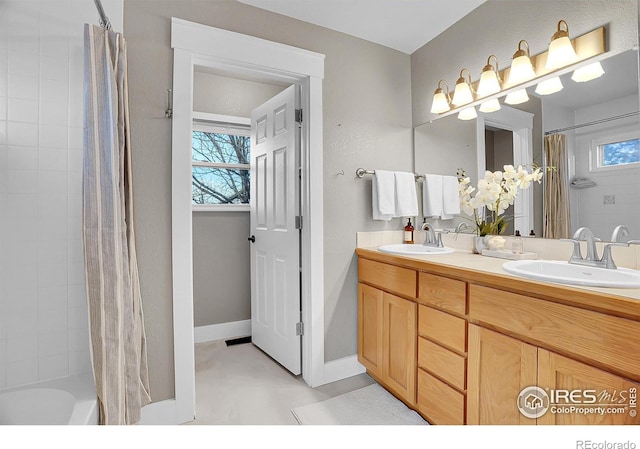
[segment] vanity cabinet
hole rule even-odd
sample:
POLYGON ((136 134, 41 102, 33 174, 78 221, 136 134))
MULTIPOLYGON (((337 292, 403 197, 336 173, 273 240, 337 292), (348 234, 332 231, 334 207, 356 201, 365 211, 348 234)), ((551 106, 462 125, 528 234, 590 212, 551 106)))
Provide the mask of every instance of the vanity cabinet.
POLYGON ((537 385, 536 371, 537 361, 537 348, 514 338, 471 324, 469 328, 469 359, 467 424, 502 424, 506 425, 523 424, 536 424, 536 420, 528 418, 521 414, 517 406, 516 399, 523 388, 537 385))
MULTIPOLYGON (((537 419, 537 424, 550 425, 561 424, 584 425, 598 425, 640 424, 640 417, 637 416, 638 404, 633 402, 637 396, 640 389, 640 384, 594 367, 543 349, 538 349, 538 385, 554 390, 581 391, 590 390, 595 396, 594 403, 603 403, 605 407, 615 407, 619 405, 633 405, 633 408, 627 408, 621 413, 592 413, 588 414, 572 413, 546 413, 537 419)), ((592 407, 591 399, 586 397, 584 407, 592 407)))
POLYGON ((568 408, 614 407, 630 403, 616 403, 639 388, 639 384, 618 374, 640 375, 637 347, 629 346, 640 330, 640 323, 623 318, 482 286, 469 285, 469 319, 499 329, 500 333, 475 325, 469 325, 469 361, 468 424, 640 424, 640 417, 630 415, 630 407, 622 413, 580 413, 576 411, 565 413, 549 410, 538 418, 527 418, 520 413, 514 400, 525 387, 537 386, 548 392, 564 391, 575 392, 573 398, 557 397, 549 404, 564 410, 568 408), (585 391, 599 399, 582 396, 585 391), (524 343, 524 339, 540 343, 536 344, 524 343))
POLYGON ((467 322, 464 317, 466 310, 466 283, 461 281, 427 273, 419 272, 418 285, 418 300, 420 304, 418 312, 418 386, 417 409, 426 419, 435 424, 454 424, 459 425, 465 423, 467 332, 467 322))
POLYGON ((416 396, 416 384, 417 306, 415 302, 416 282, 416 272, 392 266, 386 267, 376 262, 366 261, 359 266, 361 272, 360 279, 370 283, 383 285, 387 282, 386 288, 390 291, 413 295, 413 300, 404 298, 389 292, 361 282, 358 287, 358 361, 367 368, 367 372, 379 382, 410 406, 415 408, 416 396))
POLYGON ((582 425, 595 425, 640 424, 640 419, 627 407, 621 413, 582 413, 571 411, 570 407, 580 408, 629 406, 629 396, 637 394, 640 384, 575 360, 523 342, 517 339, 474 325, 469 326, 469 379, 467 419, 469 424, 531 424, 554 425, 559 424, 582 425), (554 399, 556 403, 548 405, 559 407, 554 412, 550 409, 538 418, 528 418, 519 412, 515 399, 523 389, 530 386, 538 386, 548 393, 552 391, 573 392, 573 398, 554 399))
POLYGON ((375 379, 433 424, 639 424, 637 396, 640 385, 640 304, 601 293, 513 279, 500 273, 494 274, 442 265, 435 262, 384 255, 376 251, 359 249, 358 332, 358 359, 375 379), (622 413, 563 413, 548 411, 537 418, 527 418, 518 409, 518 397, 524 388, 537 386, 550 394, 573 394, 573 400, 559 395, 549 406, 594 407, 593 395, 599 407, 626 407, 622 413))

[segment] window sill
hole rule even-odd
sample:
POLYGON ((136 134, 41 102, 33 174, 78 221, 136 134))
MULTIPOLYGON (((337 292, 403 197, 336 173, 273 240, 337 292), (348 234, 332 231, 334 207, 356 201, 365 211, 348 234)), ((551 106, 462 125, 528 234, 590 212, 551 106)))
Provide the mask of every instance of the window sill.
POLYGON ((222 204, 218 205, 192 205, 192 212, 249 212, 250 208, 249 204, 222 204))

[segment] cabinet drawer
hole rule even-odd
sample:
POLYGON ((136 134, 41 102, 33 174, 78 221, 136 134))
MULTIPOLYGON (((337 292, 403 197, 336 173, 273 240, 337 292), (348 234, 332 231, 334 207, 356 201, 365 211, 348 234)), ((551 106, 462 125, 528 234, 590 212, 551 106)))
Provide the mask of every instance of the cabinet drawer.
POLYGON ((415 298, 416 296, 417 275, 416 271, 366 259, 359 258, 358 263, 358 273, 359 281, 374 285, 388 291, 415 298))
POLYGON ((427 273, 419 273, 418 296, 419 302, 427 305, 432 305, 437 307, 464 315, 466 312, 466 284, 465 282, 452 279, 427 273))
POLYGON ((461 390, 465 390, 465 358, 446 349, 430 341, 423 338, 418 338, 418 366, 436 375, 461 390))
POLYGON ((424 306, 419 306, 419 318, 418 331, 419 335, 427 337, 436 341, 452 349, 463 353, 466 352, 466 321, 462 319, 432 308, 424 306))
POLYGON ((464 424, 464 403, 465 399, 464 395, 419 368, 418 373, 418 410, 430 421, 434 424, 441 424, 460 425, 464 424))
POLYGON ((597 366, 601 366, 624 375, 636 381, 640 380, 640 358, 638 348, 628 343, 636 340, 640 332, 640 322, 562 304, 546 301, 482 286, 470 285, 469 292, 469 315, 471 319, 492 325, 514 334, 531 340, 538 345, 570 354, 589 361, 597 366))

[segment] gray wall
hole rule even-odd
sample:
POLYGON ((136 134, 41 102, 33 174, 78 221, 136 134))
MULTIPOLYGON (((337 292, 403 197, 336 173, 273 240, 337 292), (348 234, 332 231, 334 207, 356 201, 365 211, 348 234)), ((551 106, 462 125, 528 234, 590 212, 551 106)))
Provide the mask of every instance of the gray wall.
POLYGON ((194 326, 203 326, 250 319, 250 256, 247 238, 249 234, 249 212, 194 212, 192 225, 193 233, 193 284, 194 306, 194 326))
POLYGON ((412 146, 410 57, 406 54, 339 33, 229 0, 203 1, 175 0, 171 1, 125 0, 124 34, 128 41, 132 140, 134 151, 134 187, 138 236, 139 264, 147 334, 151 389, 154 402, 174 396, 171 271, 171 121, 165 118, 166 90, 172 84, 172 51, 170 47, 170 20, 172 16, 282 43, 325 54, 325 77, 323 82, 324 142, 325 360, 332 360, 355 354, 357 349, 357 273, 354 253, 356 232, 366 230, 402 229, 399 220, 388 222, 373 222, 371 218, 370 180, 357 179, 354 174, 357 167, 412 171, 412 146))
MULTIPOLYGON (((194 326, 204 326, 250 319, 250 257, 248 237, 250 230, 249 210, 234 212, 214 212, 194 211, 192 224, 193 236, 193 274, 194 326)), ((252 110, 281 91, 283 87, 230 78, 197 71, 194 75, 194 111, 205 112, 242 117, 249 117, 252 110)))

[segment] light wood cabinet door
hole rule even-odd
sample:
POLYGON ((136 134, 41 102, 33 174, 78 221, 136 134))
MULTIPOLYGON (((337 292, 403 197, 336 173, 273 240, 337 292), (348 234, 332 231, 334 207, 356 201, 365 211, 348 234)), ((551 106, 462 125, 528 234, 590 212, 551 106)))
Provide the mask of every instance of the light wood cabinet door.
POLYGON ((382 370, 383 356, 383 291, 361 283, 358 286, 358 360, 367 370, 374 377, 381 378, 383 374, 382 370))
POLYGON ((637 397, 640 384, 588 365, 543 349, 538 349, 538 386, 549 393, 553 391, 550 406, 546 413, 538 418, 538 424, 604 425, 639 424, 637 397))
POLYGON ((502 425, 525 424, 536 424, 536 420, 528 418, 521 414, 517 406, 518 396, 523 388, 537 385, 536 373, 537 369, 537 347, 475 325, 469 325, 467 397, 467 424, 498 424, 502 425))
POLYGON ((383 311, 383 379, 387 384, 391 388, 409 404, 414 405, 416 401, 417 339, 417 304, 384 292, 383 311))

